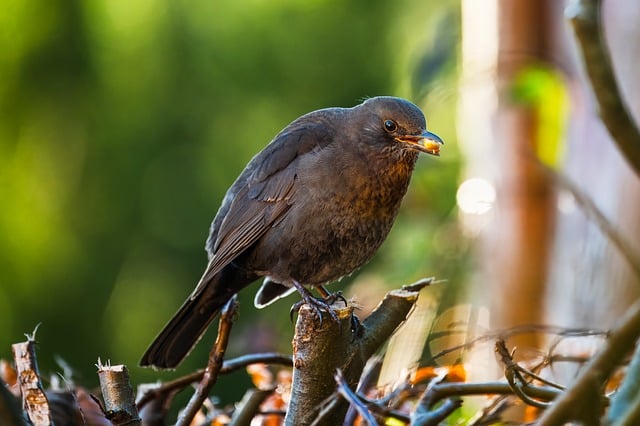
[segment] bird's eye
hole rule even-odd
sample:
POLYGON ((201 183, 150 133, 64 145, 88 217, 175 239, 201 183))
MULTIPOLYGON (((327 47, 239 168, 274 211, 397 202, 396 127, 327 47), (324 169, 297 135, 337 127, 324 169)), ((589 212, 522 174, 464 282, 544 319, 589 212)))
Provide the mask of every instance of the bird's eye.
POLYGON ((390 133, 396 131, 397 129, 397 123, 392 120, 385 120, 384 125, 385 130, 390 133))

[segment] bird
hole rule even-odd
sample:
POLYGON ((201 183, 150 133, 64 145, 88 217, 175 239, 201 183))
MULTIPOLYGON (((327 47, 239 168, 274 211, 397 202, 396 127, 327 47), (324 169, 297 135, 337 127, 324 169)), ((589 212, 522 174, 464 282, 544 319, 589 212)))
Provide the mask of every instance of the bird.
POLYGON ((419 152, 439 156, 443 139, 427 130, 425 116, 419 107, 405 99, 388 96, 371 97, 351 108, 324 108, 306 114, 296 119, 278 133, 264 149, 254 156, 227 191, 211 225, 205 247, 208 254, 208 265, 194 290, 141 357, 140 366, 158 369, 175 369, 189 353, 228 300, 245 287, 262 277, 263 281, 253 302, 257 308, 262 308, 297 290, 302 296, 301 302, 331 312, 323 298, 314 297, 308 288, 315 288, 324 298, 330 294, 323 286, 351 274, 371 259, 389 233, 409 184, 419 152))

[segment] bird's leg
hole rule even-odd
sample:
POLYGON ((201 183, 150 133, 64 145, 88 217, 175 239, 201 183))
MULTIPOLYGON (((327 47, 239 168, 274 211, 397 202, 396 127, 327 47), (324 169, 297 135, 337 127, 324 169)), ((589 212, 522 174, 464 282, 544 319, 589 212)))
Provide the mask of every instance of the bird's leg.
POLYGON ((314 312, 318 318, 321 326, 322 324, 322 314, 321 310, 323 309, 339 324, 341 324, 336 314, 331 307, 332 301, 329 301, 331 294, 324 289, 323 289, 327 296, 327 299, 313 296, 309 290, 296 281, 292 281, 293 285, 300 294, 302 298, 302 300, 296 303, 291 307, 290 314, 291 319, 293 322, 293 316, 295 312, 299 311, 299 310, 303 304, 307 304, 314 312))
POLYGON ((342 301, 346 307, 348 306, 347 301, 343 296, 341 290, 334 293, 329 292, 324 286, 320 285, 316 287, 316 288, 326 302, 331 305, 338 300, 342 301))
MULTIPOLYGON (((317 289, 327 303, 332 304, 337 300, 342 301, 346 307, 348 306, 347 301, 340 290, 334 293, 330 293, 324 286, 316 286, 317 289)), ((351 330, 353 333, 353 340, 362 337, 364 332, 364 328, 361 322, 357 316, 352 312, 350 322, 351 320, 351 330)))

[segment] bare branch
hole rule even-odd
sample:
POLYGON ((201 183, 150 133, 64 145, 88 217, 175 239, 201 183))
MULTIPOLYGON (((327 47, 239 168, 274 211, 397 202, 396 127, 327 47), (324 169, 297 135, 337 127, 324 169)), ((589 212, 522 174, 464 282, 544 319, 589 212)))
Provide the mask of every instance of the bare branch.
POLYGON ((415 411, 411 418, 411 425, 416 426, 437 426, 448 417, 457 409, 462 406, 462 399, 455 397, 446 400, 437 408, 433 410, 426 410, 419 409, 415 411))
POLYGON ((603 405, 603 389, 608 379, 624 358, 634 347, 640 334, 640 300, 629 308, 618 325, 611 330, 607 343, 585 366, 580 372, 576 381, 559 399, 556 403, 543 414, 540 424, 550 425, 561 424, 574 420, 580 420, 590 425, 601 416, 603 405))
POLYGON ((566 8, 565 15, 571 22, 586 71, 595 95, 599 110, 600 117, 607 128, 614 141, 637 175, 640 175, 640 131, 624 104, 621 95, 612 67, 601 22, 601 10, 602 0, 575 0, 566 8))
POLYGON ((52 425, 51 411, 42 385, 38 368, 35 347, 35 337, 37 326, 32 335, 27 335, 27 342, 16 343, 12 345, 12 349, 14 360, 16 366, 22 398, 23 407, 26 411, 30 421, 36 426, 52 425))
POLYGON ((126 366, 122 365, 103 365, 98 359, 98 375, 102 394, 104 402, 105 416, 110 420, 113 425, 140 425, 141 423, 135 404, 134 394, 129 379, 129 375, 126 366))
POLYGON ((341 370, 337 370, 335 377, 338 393, 349 402, 350 405, 355 408, 362 418, 371 426, 377 426, 378 422, 358 396, 349 386, 346 382, 341 370))
POLYGON ((237 297, 235 294, 225 305, 222 310, 219 322, 218 335, 210 353, 207 366, 205 369, 202 379, 184 411, 176 423, 177 426, 188 426, 198 412, 213 386, 217 380, 220 370, 223 364, 223 358, 228 344, 230 333, 238 307, 237 297))
POLYGON ((590 197, 585 193, 567 177, 540 163, 540 166, 551 176, 555 183, 572 195, 577 204, 581 206, 586 216, 593 220, 601 231, 618 250, 630 267, 637 278, 640 279, 640 255, 636 252, 623 235, 619 233, 612 223, 606 217, 590 197))
POLYGON ((258 412, 260 406, 268 396, 272 394, 275 388, 271 388, 269 389, 249 389, 245 394, 241 401, 238 403, 234 412, 229 426, 241 426, 250 425, 252 420, 258 412))
MULTIPOLYGON (((255 353, 241 356, 224 361, 218 374, 227 374, 257 363, 288 366, 292 366, 292 360, 291 356, 278 353, 255 353)), ((152 400, 165 397, 165 395, 178 392, 191 384, 202 380, 205 370, 202 369, 165 383, 159 386, 151 387, 144 392, 137 402, 137 406, 139 410, 152 400)))
MULTIPOLYGON (((285 419, 285 425, 310 425, 318 416, 323 404, 335 392, 335 382, 333 377, 336 369, 342 368, 345 361, 349 358, 350 344, 352 337, 352 333, 347 333, 342 330, 350 330, 353 307, 344 307, 341 302, 332 307, 339 321, 325 320, 318 324, 314 310, 305 304, 300 308, 296 325, 293 343, 293 355, 294 363, 290 404, 285 419)), ((339 412, 334 410, 325 413, 324 424, 339 424, 342 420, 339 412)))
POLYGON ((531 333, 541 333, 552 334, 565 337, 605 336, 608 331, 588 328, 569 328, 549 325, 529 324, 525 324, 505 329, 497 330, 485 333, 466 342, 443 350, 432 356, 434 360, 461 349, 469 349, 479 343, 500 339, 506 339, 513 336, 531 333))

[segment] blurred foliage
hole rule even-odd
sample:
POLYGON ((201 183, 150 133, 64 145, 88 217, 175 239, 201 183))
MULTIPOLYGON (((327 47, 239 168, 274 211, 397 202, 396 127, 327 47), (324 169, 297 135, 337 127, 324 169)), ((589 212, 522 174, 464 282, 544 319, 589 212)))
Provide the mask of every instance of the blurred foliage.
MULTIPOLYGON (((278 0, 137 2, 61 0, 5 0, 0 11, 0 337, 0 357, 10 357, 10 346, 39 323, 40 361, 43 371, 56 371, 52 356, 57 353, 91 382, 97 356, 129 365, 134 382, 154 380, 158 374, 135 367, 141 353, 195 285, 206 262, 203 247, 208 228, 225 191, 249 159, 292 119, 313 109, 330 106, 352 106, 367 96, 388 94, 407 97, 426 109, 431 129, 448 141, 441 159, 422 158, 398 224, 381 253, 366 270, 383 276, 391 287, 428 275, 455 274, 458 261, 445 225, 452 217, 459 159, 454 144, 455 71, 458 39, 458 12, 454 1, 308 1, 278 0)), ((228 354, 271 349, 289 350, 292 327, 288 322, 288 300, 261 312, 252 308, 253 288, 243 292, 239 328, 248 338, 234 340, 228 354)), ((204 343, 187 361, 181 372, 203 365, 208 349, 204 343)))
POLYGON ((559 168, 563 161, 566 149, 566 125, 568 121, 569 107, 569 96, 565 81, 560 71, 547 65, 539 64, 523 68, 514 78, 511 89, 512 98, 517 102, 527 105, 534 109, 538 123, 537 130, 535 151, 539 159, 549 167, 559 168))

